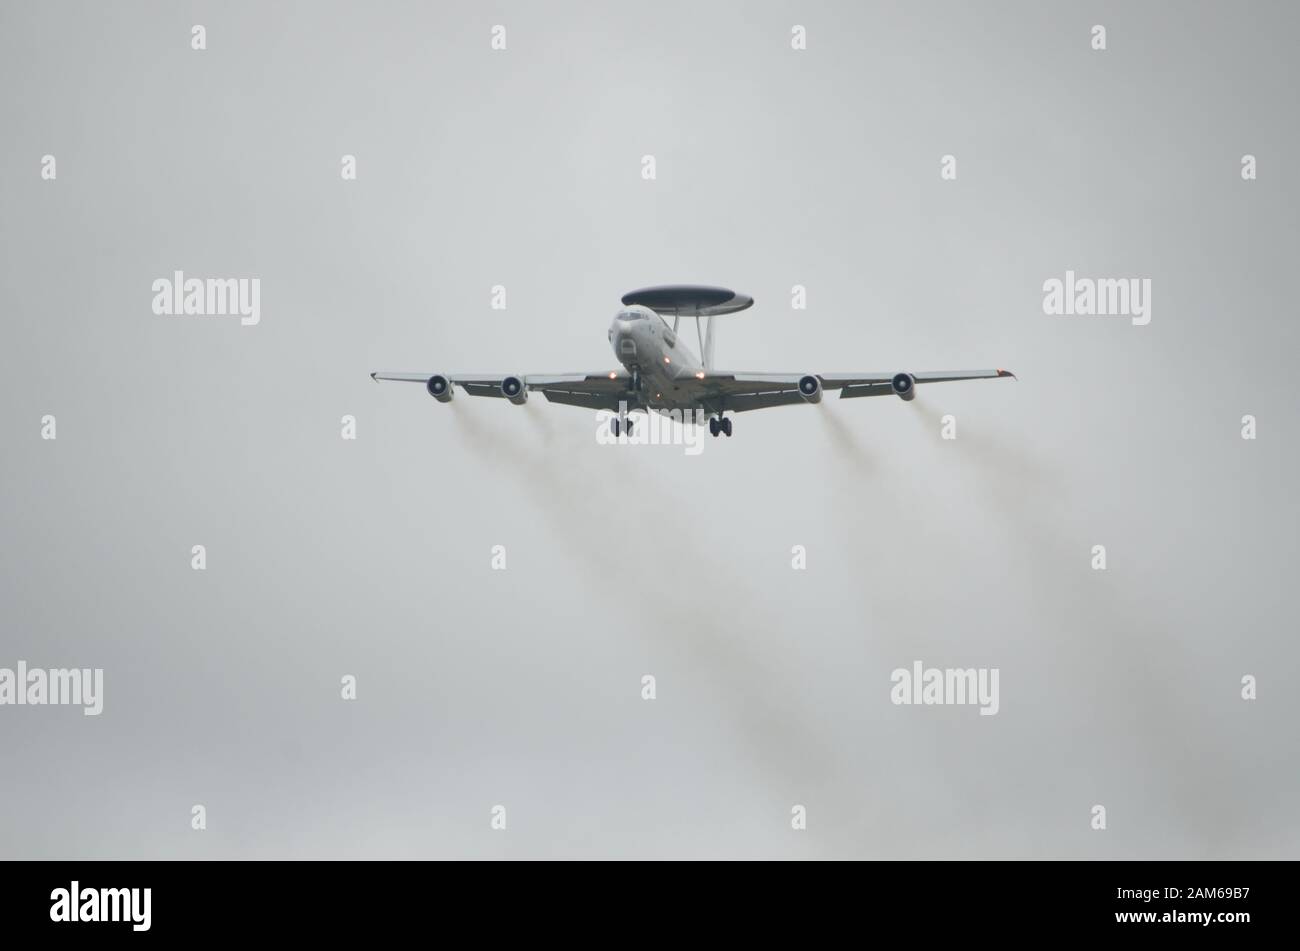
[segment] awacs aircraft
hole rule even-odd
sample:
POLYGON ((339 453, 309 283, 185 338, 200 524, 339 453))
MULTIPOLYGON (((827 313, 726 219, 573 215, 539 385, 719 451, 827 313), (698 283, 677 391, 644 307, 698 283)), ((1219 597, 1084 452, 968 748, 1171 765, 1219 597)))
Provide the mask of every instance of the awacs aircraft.
POLYGON ((685 420, 709 418, 710 434, 732 436, 732 418, 726 414, 799 403, 819 403, 825 390, 838 390, 842 399, 892 394, 910 402, 919 384, 979 379, 1015 378, 1011 372, 1001 369, 929 372, 789 373, 723 371, 713 368, 715 319, 751 307, 753 299, 719 287, 675 285, 644 288, 626 294, 607 334, 621 368, 613 371, 512 375, 419 373, 382 371, 370 374, 374 379, 423 383, 436 401, 451 402, 457 385, 471 395, 503 398, 517 405, 525 404, 530 392, 539 391, 551 402, 612 411, 611 428, 614 434, 632 429, 631 411, 669 413, 685 420), (694 318, 702 362, 678 336, 681 317, 694 318))

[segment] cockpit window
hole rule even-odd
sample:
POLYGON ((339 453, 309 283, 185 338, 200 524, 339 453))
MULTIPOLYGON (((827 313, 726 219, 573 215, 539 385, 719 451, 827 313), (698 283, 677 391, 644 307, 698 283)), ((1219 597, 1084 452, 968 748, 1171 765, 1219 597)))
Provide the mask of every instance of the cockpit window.
POLYGON ((619 314, 620 319, 629 320, 639 320, 644 318, 644 314, 638 311, 633 310, 629 310, 619 314))

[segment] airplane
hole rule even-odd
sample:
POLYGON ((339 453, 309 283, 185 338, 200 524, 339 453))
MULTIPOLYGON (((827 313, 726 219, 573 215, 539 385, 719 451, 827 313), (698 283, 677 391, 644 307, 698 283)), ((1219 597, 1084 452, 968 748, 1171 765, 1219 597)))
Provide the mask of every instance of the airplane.
POLYGON ((826 390, 839 390, 840 399, 894 394, 906 402, 914 399, 917 385, 962 380, 1016 378, 1006 369, 928 372, 786 373, 723 371, 714 368, 714 323, 719 317, 741 311, 753 305, 753 299, 725 288, 696 285, 667 285, 643 288, 625 294, 607 334, 621 368, 615 370, 571 373, 510 375, 422 373, 379 371, 370 374, 374 380, 423 383, 436 401, 450 403, 458 386, 471 395, 501 398, 522 406, 531 392, 539 392, 551 402, 614 412, 609 423, 613 434, 632 433, 631 411, 655 412, 687 421, 708 417, 711 436, 733 435, 732 414, 776 406, 820 403, 826 390), (694 318, 701 359, 687 347, 678 331, 681 317, 694 318))

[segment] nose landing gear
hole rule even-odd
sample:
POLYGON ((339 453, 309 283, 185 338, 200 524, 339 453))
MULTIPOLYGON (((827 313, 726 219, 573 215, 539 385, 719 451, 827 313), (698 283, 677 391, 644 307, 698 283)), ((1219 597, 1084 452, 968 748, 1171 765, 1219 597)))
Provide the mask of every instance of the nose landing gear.
POLYGON ((619 416, 613 416, 610 420, 610 429, 613 436, 618 437, 621 431, 630 436, 633 430, 633 421, 631 417, 625 417, 621 419, 619 416))

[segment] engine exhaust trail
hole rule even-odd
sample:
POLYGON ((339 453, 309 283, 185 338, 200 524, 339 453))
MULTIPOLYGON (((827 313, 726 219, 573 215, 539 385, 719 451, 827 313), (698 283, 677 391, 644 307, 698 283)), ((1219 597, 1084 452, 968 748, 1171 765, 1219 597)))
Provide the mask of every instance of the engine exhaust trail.
MULTIPOLYGON (((992 431, 962 427, 952 447, 951 462, 967 473, 978 498, 997 514, 997 521, 1014 544, 1025 544, 1041 555, 1028 564, 1025 595, 1036 618, 1049 619, 1055 644, 1050 654, 1080 684, 1112 682, 1123 702, 1096 711, 1094 717, 1109 734, 1126 737, 1150 763, 1170 762, 1171 751, 1157 739, 1185 729, 1186 702, 1169 691, 1168 666, 1185 662, 1160 649, 1157 641, 1143 636, 1167 631, 1169 624, 1144 596, 1128 589, 1120 579, 1090 577, 1088 556, 1093 539, 1075 530, 1071 512, 1077 505, 1074 490, 1065 474, 1025 440, 1011 441, 992 431), (1115 657, 1125 657, 1125 664, 1115 665, 1115 657)), ((1190 823, 1196 810, 1183 810, 1179 799, 1194 800, 1184 792, 1192 775, 1201 779, 1190 786, 1213 787, 1213 770, 1188 752, 1154 777, 1171 807, 1190 823)), ((942 441, 939 412, 917 397, 914 418, 935 441, 942 441)))
MULTIPOLYGON (((786 783, 793 771, 817 788, 832 788, 843 777, 836 757, 810 713, 789 692, 789 685, 781 674, 722 633, 747 625, 739 621, 735 610, 718 601, 714 587, 675 584, 667 577, 662 592, 639 603, 646 612, 639 630, 649 630, 668 643, 674 653, 687 658, 700 683, 709 685, 709 695, 727 711, 728 720, 745 738, 749 760, 774 782, 786 783)), ((672 502, 638 474, 642 504, 630 508, 624 479, 575 480, 571 471, 553 456, 542 457, 513 440, 501 427, 467 415, 458 421, 465 445, 485 462, 508 474, 553 524, 556 541, 583 563, 589 576, 601 578, 600 592, 613 592, 612 606, 618 610, 627 606, 616 593, 643 589, 645 576, 637 562, 609 557, 610 548, 658 516, 656 506, 672 502), (619 513, 616 525, 591 526, 592 511, 619 513)), ((740 591, 746 584, 708 547, 686 540, 680 555, 725 590, 740 591)), ((619 470, 636 470, 618 461, 619 470)))
POLYGON ((862 473, 875 472, 879 465, 871 456, 857 435, 840 417, 836 411, 824 402, 815 407, 831 443, 835 450, 862 473))

